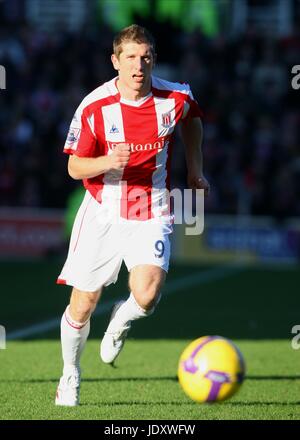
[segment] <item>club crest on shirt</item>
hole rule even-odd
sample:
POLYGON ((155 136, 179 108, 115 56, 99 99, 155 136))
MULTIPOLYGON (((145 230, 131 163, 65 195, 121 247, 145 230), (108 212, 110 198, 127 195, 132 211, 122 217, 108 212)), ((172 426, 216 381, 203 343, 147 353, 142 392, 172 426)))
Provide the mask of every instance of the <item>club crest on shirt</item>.
POLYGON ((68 134, 67 138, 66 143, 68 146, 72 146, 78 140, 79 136, 81 130, 78 128, 73 128, 71 127, 68 133, 68 134))
POLYGON ((162 114, 162 126, 166 128, 168 128, 172 125, 171 112, 172 111, 165 113, 162 114))

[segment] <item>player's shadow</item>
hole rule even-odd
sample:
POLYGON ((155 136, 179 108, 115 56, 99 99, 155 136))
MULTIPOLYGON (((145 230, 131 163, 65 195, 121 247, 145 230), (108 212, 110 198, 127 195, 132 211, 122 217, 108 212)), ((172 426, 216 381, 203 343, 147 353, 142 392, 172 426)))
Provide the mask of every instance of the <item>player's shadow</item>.
MULTIPOLYGON (((83 379, 83 381, 88 383, 115 382, 120 382, 141 381, 145 382, 158 381, 162 381, 177 382, 178 380, 177 376, 156 376, 152 377, 88 377, 83 379)), ((300 380, 300 375, 249 375, 245 377, 245 381, 259 380, 260 381, 269 381, 300 380)), ((19 380, 15 379, 9 380, 0 380, 0 383, 4 382, 7 383, 29 383, 33 384, 37 383, 56 383, 58 380, 58 378, 46 378, 40 379, 25 379, 19 380)))
MULTIPOLYGON (((107 382, 120 382, 141 381, 147 381, 145 382, 154 381, 170 381, 177 382, 177 376, 159 376, 157 377, 111 377, 83 378, 84 382, 88 383, 107 382)), ((9 380, 0 380, 0 383, 4 382, 7 383, 28 383, 32 384, 47 383, 57 383, 58 378, 52 378, 46 379, 23 379, 19 380, 15 379, 9 380)))
MULTIPOLYGON (((190 401, 164 401, 166 402, 161 401, 145 402, 133 401, 130 400, 126 401, 101 402, 102 406, 103 404, 124 405, 149 406, 154 405, 163 405, 161 404, 179 406, 187 405, 194 406, 196 402, 190 401)), ((254 401, 250 402, 236 401, 224 401, 226 402, 215 403, 214 401, 214 406, 219 405, 225 406, 223 405, 231 406, 250 406, 265 405, 269 406, 273 405, 284 406, 296 406, 300 405, 300 401, 292 402, 287 402, 265 401, 254 401)), ((85 403, 81 403, 81 406, 95 406, 99 407, 99 402, 95 402, 91 403, 87 402, 85 403)), ((206 405, 211 406, 212 404, 208 402, 206 405)))
MULTIPOLYGON (((118 406, 126 405, 145 406, 147 407, 159 405, 166 405, 179 406, 186 405, 193 406, 196 404, 192 400, 183 402, 182 400, 176 401, 153 401, 149 402, 149 401, 145 402, 141 401, 142 402, 129 400, 127 401, 113 401, 101 402, 101 405, 113 405, 111 404, 118 406)), ((95 402, 91 403, 89 402, 85 402, 87 403, 81 403, 80 406, 85 406, 89 407, 92 406, 99 407, 99 402, 95 402)))
POLYGON ((271 381, 276 380, 274 381, 287 380, 300 380, 300 375, 248 375, 250 376, 246 376, 245 380, 260 380, 262 381, 267 380, 271 381))
POLYGON ((281 406, 298 406, 300 405, 300 401, 253 401, 249 402, 239 401, 230 401, 226 402, 219 403, 222 405, 241 406, 250 406, 265 405, 270 406, 274 405, 281 406))

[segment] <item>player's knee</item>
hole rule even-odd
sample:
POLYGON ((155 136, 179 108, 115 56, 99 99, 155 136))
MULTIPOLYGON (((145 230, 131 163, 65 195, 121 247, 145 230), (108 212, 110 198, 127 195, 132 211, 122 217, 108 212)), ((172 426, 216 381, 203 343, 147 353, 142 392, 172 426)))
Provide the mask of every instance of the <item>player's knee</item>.
POLYGON ((70 312, 72 317, 75 321, 82 322, 86 321, 91 315, 95 309, 98 301, 98 296, 94 294, 88 293, 84 293, 86 294, 71 298, 70 305, 70 312))
POLYGON ((142 285, 134 290, 133 292, 134 298, 135 296, 136 301, 140 307, 147 311, 149 311, 155 307, 158 301, 158 299, 160 295, 160 293, 156 284, 151 284, 153 285, 146 286, 142 286, 142 285))
POLYGON ((147 311, 149 311, 155 307, 159 300, 160 296, 160 292, 166 276, 165 272, 155 267, 151 268, 147 268, 147 272, 144 272, 144 268, 137 268, 131 275, 129 282, 129 286, 134 296, 136 301, 140 307, 147 311))

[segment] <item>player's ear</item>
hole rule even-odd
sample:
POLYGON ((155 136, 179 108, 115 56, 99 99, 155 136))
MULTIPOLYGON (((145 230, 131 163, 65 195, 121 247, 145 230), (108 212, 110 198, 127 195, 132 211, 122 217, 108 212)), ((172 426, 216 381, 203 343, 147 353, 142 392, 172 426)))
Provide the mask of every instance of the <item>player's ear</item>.
POLYGON ((111 60, 114 68, 115 70, 119 70, 119 62, 117 56, 114 54, 111 55, 111 60))

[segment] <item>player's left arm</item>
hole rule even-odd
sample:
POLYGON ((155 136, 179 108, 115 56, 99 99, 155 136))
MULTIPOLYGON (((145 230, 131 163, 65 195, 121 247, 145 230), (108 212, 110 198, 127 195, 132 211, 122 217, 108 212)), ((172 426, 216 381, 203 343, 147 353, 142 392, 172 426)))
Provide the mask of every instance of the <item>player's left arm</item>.
POLYGON ((203 189, 205 196, 209 194, 210 187, 208 182, 203 173, 203 157, 202 153, 203 127, 200 117, 192 117, 185 120, 184 119, 180 125, 182 138, 185 146, 185 151, 187 167, 187 181, 189 188, 196 189, 203 189))

